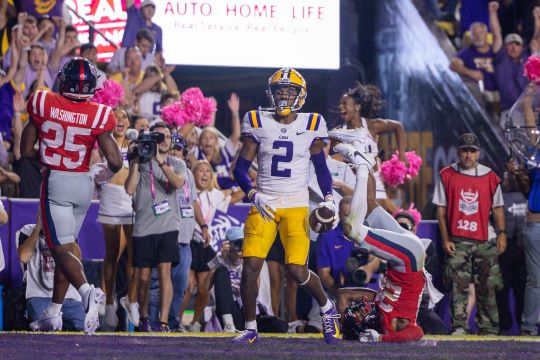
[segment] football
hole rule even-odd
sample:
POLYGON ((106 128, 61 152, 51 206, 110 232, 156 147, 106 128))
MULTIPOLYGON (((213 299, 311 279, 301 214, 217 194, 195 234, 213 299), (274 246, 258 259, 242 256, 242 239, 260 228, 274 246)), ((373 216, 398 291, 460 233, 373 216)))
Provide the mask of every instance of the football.
POLYGON ((326 207, 316 207, 310 214, 309 219, 309 223, 310 227, 314 232, 319 233, 323 233, 328 231, 332 229, 333 227, 336 214, 331 210, 326 207))

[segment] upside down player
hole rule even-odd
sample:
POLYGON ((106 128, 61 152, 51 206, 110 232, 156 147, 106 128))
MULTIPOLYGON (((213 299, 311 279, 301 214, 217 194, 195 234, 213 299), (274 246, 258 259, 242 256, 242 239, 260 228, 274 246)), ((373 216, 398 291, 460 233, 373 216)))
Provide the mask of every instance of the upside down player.
POLYGON ((367 249, 374 255, 387 261, 387 269, 379 290, 375 295, 366 289, 348 294, 351 300, 355 299, 345 312, 343 334, 351 332, 344 327, 351 325, 363 333, 359 334, 361 341, 402 342, 420 340, 423 336, 423 331, 415 322, 425 284, 435 303, 438 294, 431 283, 430 276, 424 271, 425 251, 419 238, 399 225, 394 218, 379 206, 376 201, 375 180, 372 175, 375 159, 368 154, 364 153, 362 144, 358 141, 358 149, 354 137, 344 139, 341 135, 339 140, 351 142, 352 144, 338 144, 333 148, 357 167, 357 180, 351 205, 351 212, 344 222, 344 231, 347 237, 367 249), (364 225, 365 219, 370 227, 364 225))
POLYGON ((322 116, 316 113, 297 113, 304 103, 306 95, 306 83, 300 73, 293 69, 284 68, 277 71, 270 77, 266 92, 271 104, 267 111, 250 111, 244 117, 242 123, 242 148, 234 171, 235 179, 251 201, 252 207, 245 223, 243 250, 244 262, 241 285, 241 292, 246 330, 232 341, 238 343, 253 343, 257 341, 256 313, 257 281, 264 261, 275 239, 278 228, 285 252, 286 268, 298 284, 308 290, 320 305, 323 322, 324 338, 327 343, 337 343, 340 335, 338 315, 334 304, 327 298, 317 275, 308 270, 307 259, 310 242, 307 224, 309 199, 308 188, 309 161, 313 161, 318 182, 325 199, 319 206, 323 206, 337 213, 332 194, 332 178, 326 164, 322 140, 328 136, 325 122, 322 116), (257 187, 253 188, 247 172, 256 155, 258 159, 257 187))
POLYGON ((84 58, 73 58, 67 62, 59 72, 59 94, 43 90, 36 91, 30 96, 27 107, 30 120, 23 132, 21 144, 21 154, 26 157, 35 157, 34 145, 39 139, 39 156, 43 169, 43 179, 40 200, 40 210, 44 233, 56 264, 52 302, 36 321, 30 324, 31 330, 54 331, 62 329, 62 317, 60 312, 65 295, 70 283, 79 291, 86 311, 84 330, 86 334, 93 334, 99 325, 98 310, 105 298, 104 292, 87 283, 80 257, 80 250, 76 241, 93 193, 93 183, 89 170, 90 156, 96 140, 106 159, 111 176, 122 168, 122 156, 111 133, 116 123, 114 113, 110 107, 88 101, 94 94, 97 82, 97 73, 93 64, 84 58))

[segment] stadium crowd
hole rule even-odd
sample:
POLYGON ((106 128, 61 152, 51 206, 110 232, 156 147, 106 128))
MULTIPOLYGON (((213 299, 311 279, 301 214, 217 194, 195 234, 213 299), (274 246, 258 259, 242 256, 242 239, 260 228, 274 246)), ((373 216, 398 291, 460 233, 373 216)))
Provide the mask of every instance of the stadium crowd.
MULTIPOLYGON (((127 20, 122 45, 108 63, 97 63, 97 48, 91 43, 81 44, 61 1, 50 14, 36 14, 30 2, 22 2, 22 8, 7 0, 0 0, 0 33, 2 40, 2 69, 0 75, 0 183, 2 196, 39 199, 43 173, 38 159, 29 159, 20 152, 23 130, 29 119, 26 102, 36 90, 58 90, 57 72, 74 57, 86 58, 98 68, 98 89, 109 79, 123 88, 124 97, 113 110, 117 123, 111 132, 123 157, 123 168, 109 177, 103 152, 96 147, 91 156, 95 198, 101 201, 97 221, 102 224, 105 248, 100 288, 105 292, 105 303, 100 309, 101 331, 115 331, 125 328, 119 321, 119 312, 125 311, 130 322, 142 332, 244 331, 241 296, 243 230, 233 226, 219 245, 212 238, 211 224, 217 210, 225 212, 231 204, 250 202, 233 173, 243 139, 242 123, 249 122, 249 114, 241 121, 240 98, 231 92, 226 109, 230 114, 232 134, 224 136, 211 118, 205 127, 192 122, 178 126, 162 117, 161 108, 179 101, 182 95, 172 73, 176 67, 166 64, 161 28, 152 21, 156 8, 153 0, 143 0, 137 8, 133 0, 126 0, 127 20), (155 158, 145 162, 134 157, 140 129, 161 135, 155 158), (194 313, 188 324, 182 321, 185 312, 194 294, 194 313), (126 284, 116 284, 118 271, 126 274, 126 284)), ((442 171, 434 199, 447 260, 440 257, 430 239, 422 239, 427 258, 424 268, 433 273, 444 267, 445 284, 452 294, 452 327, 448 329, 434 310, 435 304, 425 291, 417 320, 424 334, 468 334, 468 318, 476 301, 478 330, 482 334, 503 334, 513 326, 508 301, 510 288, 514 294, 516 319, 523 335, 536 335, 536 324, 540 310, 539 218, 527 214, 527 197, 537 197, 538 179, 510 161, 502 182, 490 169, 477 163, 482 143, 474 134, 464 134, 457 145, 459 161, 442 171), (481 237, 470 237, 465 230, 455 233, 451 230, 456 199, 447 197, 455 176, 482 177, 488 173, 492 185, 482 197, 481 237), (489 221, 490 209, 495 220, 489 221)), ((462 49, 452 60, 450 68, 481 89, 482 98, 503 128, 507 112, 528 85, 522 68, 529 55, 540 51, 540 5, 530 9, 535 31, 499 24, 500 4, 495 1, 483 1, 488 16, 461 20, 470 31, 470 46, 462 49)), ((340 223, 332 230, 321 235, 311 231, 309 265, 341 313, 359 311, 348 307, 358 296, 343 289, 353 287, 377 287, 376 280, 387 271, 387 264, 376 256, 359 251, 343 230, 345 218, 349 215, 357 177, 340 154, 332 154, 330 140, 324 144, 327 165, 332 175, 333 200, 339 207, 340 223)), ((297 286, 286 268, 285 252, 278 235, 261 273, 257 303, 258 331, 322 333, 321 307, 297 286)), ((38 321, 52 298, 54 263, 45 243, 40 218, 36 213, 36 222, 23 227, 18 239, 19 258, 26 270, 26 314, 28 323, 38 321)), ((373 144, 371 151, 376 157, 378 133, 394 133, 400 158, 407 164, 404 128, 399 121, 380 119, 382 98, 376 86, 360 84, 342 95, 339 106, 344 129, 362 129, 373 144)), ((83 330, 84 312, 80 294, 71 286, 62 308, 63 322, 36 330, 83 330)), ((414 233, 421 222, 418 211, 398 209, 387 197, 382 181, 376 176, 378 201, 406 231, 414 233)), ((317 183, 316 168, 310 165, 310 211, 326 198, 317 183)), ((447 13, 436 15, 441 19, 453 15, 456 1, 445 1, 447 13)), ((256 162, 249 167, 249 177, 254 184, 258 171, 256 162)), ((354 332, 344 332, 344 337, 359 338, 354 332)), ((461 9, 474 1, 462 1, 461 9)), ((0 223, 8 222, 0 211, 0 223)), ((353 303, 358 309, 366 305, 353 303)))

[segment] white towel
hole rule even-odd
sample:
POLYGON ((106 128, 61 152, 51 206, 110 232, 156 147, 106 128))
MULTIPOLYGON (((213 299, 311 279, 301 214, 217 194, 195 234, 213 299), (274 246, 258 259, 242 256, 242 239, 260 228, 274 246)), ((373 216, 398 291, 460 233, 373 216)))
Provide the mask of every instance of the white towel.
POLYGON ((432 277, 430 273, 424 269, 423 268, 423 272, 425 279, 425 289, 432 303, 435 304, 439 302, 444 296, 441 292, 436 289, 432 282, 432 277))

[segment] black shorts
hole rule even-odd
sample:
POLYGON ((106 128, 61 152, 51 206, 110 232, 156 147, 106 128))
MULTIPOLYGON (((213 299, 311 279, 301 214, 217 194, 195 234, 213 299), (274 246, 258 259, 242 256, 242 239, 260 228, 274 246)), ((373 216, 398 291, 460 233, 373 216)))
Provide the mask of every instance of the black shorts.
POLYGON ((266 260, 268 261, 272 261, 277 262, 284 265, 285 263, 285 253, 284 248, 278 233, 274 242, 267 255, 266 260))
POLYGON ((160 263, 170 263, 174 266, 179 263, 178 240, 178 231, 166 232, 168 233, 150 235, 141 237, 133 236, 133 267, 140 268, 151 268, 155 267, 160 263))
POLYGON ((190 244, 192 253, 192 262, 190 267, 195 273, 206 272, 210 271, 208 266, 208 262, 212 260, 216 255, 216 253, 211 246, 204 247, 204 243, 193 241, 192 240, 190 244))

